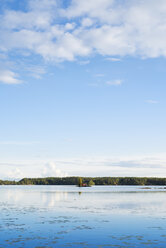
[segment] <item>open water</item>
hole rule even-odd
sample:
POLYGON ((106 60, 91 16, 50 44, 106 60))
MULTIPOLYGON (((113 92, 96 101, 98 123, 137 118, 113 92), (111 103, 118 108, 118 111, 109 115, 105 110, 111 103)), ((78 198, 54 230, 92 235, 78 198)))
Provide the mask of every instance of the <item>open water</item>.
POLYGON ((0 248, 59 248, 63 247, 88 248, 105 248, 109 247, 120 248, 143 248, 147 247, 152 248, 166 248, 166 190, 164 186, 148 187, 138 186, 140 187, 130 186, 96 186, 88 188, 79 188, 75 186, 0 186, 0 248))

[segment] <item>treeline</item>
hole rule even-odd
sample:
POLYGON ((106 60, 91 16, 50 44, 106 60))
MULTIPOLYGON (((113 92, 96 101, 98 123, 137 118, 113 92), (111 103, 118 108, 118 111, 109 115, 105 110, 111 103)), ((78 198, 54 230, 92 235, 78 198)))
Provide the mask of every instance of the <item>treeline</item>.
MULTIPOLYGON (((166 185, 166 178, 158 178, 150 177, 152 178, 146 177, 81 177, 83 183, 88 184, 93 182, 94 185, 166 185)), ((78 184, 80 177, 48 177, 46 178, 24 178, 17 182, 16 181, 0 180, 0 185, 78 185, 78 184)))
POLYGON ((0 185, 16 185, 17 183, 18 182, 6 180, 0 180, 0 185))

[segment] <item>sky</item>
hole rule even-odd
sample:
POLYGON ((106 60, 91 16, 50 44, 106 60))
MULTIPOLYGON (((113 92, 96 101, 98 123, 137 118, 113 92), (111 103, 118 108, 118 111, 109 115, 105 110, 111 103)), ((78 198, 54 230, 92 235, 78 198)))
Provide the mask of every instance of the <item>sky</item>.
POLYGON ((0 7, 0 137, 0 179, 19 179, 25 177, 66 176, 147 176, 166 177, 166 116, 165 112, 166 106, 166 0, 19 0, 1 0, 0 7))

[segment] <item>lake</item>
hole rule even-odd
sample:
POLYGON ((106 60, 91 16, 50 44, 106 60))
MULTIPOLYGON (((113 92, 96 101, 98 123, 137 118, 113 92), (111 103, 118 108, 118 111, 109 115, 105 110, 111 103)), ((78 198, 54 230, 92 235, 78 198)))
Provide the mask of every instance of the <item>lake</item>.
POLYGON ((95 248, 95 247, 102 248, 113 247, 120 248, 124 247, 132 248, 136 247, 141 248, 147 247, 152 248, 166 248, 166 189, 162 186, 154 186, 150 187, 138 186, 96 186, 88 188, 79 188, 75 186, 0 186, 0 248, 52 248, 56 247, 95 248))

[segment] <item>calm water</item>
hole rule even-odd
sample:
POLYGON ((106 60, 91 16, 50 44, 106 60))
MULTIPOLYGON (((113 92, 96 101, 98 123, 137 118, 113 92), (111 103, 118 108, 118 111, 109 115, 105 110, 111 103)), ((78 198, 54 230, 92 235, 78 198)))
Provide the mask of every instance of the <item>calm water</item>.
POLYGON ((146 247, 153 248, 166 248, 166 189, 163 187, 152 187, 151 189, 144 187, 98 186, 90 188, 79 188, 72 186, 0 186, 0 248, 6 248, 10 247, 15 248, 33 248, 74 247, 78 248, 85 247, 97 248, 115 247, 142 248, 146 247))

